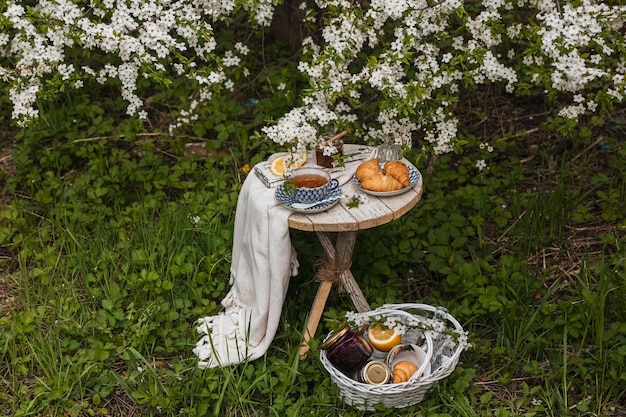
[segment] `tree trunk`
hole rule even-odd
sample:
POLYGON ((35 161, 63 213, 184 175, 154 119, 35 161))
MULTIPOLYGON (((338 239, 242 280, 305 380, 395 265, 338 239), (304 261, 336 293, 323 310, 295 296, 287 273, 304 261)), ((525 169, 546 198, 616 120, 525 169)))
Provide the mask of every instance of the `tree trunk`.
POLYGON ((296 51, 300 46, 305 36, 305 30, 303 22, 305 11, 298 9, 303 0, 285 0, 283 4, 276 7, 270 31, 273 36, 286 41, 290 50, 296 51))

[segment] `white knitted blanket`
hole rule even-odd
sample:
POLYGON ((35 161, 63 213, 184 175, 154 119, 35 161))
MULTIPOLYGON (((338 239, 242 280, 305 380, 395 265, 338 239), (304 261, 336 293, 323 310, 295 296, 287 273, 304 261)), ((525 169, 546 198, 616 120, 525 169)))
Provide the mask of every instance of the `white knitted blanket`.
POLYGON ((248 175, 238 198, 235 221, 230 284, 232 288, 222 301, 224 309, 219 315, 199 318, 197 330, 202 336, 193 351, 199 357, 199 368, 223 366, 256 359, 264 354, 270 345, 277 330, 290 276, 297 275, 298 264, 296 254, 291 244, 287 219, 292 212, 278 203, 274 197, 275 189, 266 187, 255 175, 248 175))

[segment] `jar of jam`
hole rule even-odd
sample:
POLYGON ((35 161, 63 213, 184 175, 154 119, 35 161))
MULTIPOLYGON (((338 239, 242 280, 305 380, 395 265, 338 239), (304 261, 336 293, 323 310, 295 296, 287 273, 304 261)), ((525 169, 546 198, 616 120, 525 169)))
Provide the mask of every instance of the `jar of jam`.
POLYGON ((357 371, 354 380, 371 385, 382 385, 388 383, 390 380, 392 375, 388 366, 382 360, 372 360, 367 362, 364 366, 357 371))
POLYGON ((329 146, 333 146, 336 150, 335 154, 330 155, 324 155, 324 151, 325 151, 324 147, 318 147, 315 149, 316 155, 316 161, 317 165, 328 168, 333 168, 335 165, 335 158, 333 158, 333 155, 339 156, 343 155, 343 140, 339 139, 334 141, 332 145, 326 145, 329 146))
POLYGON ((335 367, 347 374, 353 371, 367 361, 370 357, 374 350, 370 343, 363 336, 352 329, 349 324, 346 324, 330 334, 321 345, 321 349, 325 350, 327 358, 335 367))

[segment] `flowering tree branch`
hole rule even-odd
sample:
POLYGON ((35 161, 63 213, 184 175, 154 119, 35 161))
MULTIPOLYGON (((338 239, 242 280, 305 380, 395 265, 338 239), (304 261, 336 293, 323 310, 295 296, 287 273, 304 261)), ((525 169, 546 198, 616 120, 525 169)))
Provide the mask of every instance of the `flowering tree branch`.
MULTIPOLYGON (((320 143, 320 131, 329 127, 348 128, 368 142, 393 134, 397 143, 410 146, 416 143, 435 154, 453 151, 459 148, 454 104, 466 93, 488 83, 501 85, 510 94, 543 94, 571 101, 557 112, 567 123, 574 124, 579 116, 605 109, 623 100, 625 92, 624 29, 626 6, 590 0, 569 1, 539 0, 486 0, 465 5, 459 0, 372 0, 366 3, 343 0, 310 0, 301 7, 306 25, 322 20, 317 36, 305 38, 298 68, 309 82, 309 88, 300 93, 300 105, 263 129, 268 138, 297 152, 320 143)), ((192 122, 201 103, 215 99, 215 93, 232 89, 236 78, 244 79, 250 73, 241 65, 251 46, 242 41, 223 42, 215 28, 244 13, 251 31, 261 31, 270 24, 279 0, 132 0, 123 2, 110 0, 40 0, 36 6, 25 6, 29 2, 11 1, 0 7, 0 78, 13 105, 12 118, 21 126, 38 117, 37 100, 52 96, 65 88, 82 88, 88 80, 119 85, 121 97, 126 101, 128 116, 149 118, 137 84, 141 81, 166 86, 180 76, 187 80, 190 93, 189 108, 181 110, 181 118, 172 128, 192 122)))

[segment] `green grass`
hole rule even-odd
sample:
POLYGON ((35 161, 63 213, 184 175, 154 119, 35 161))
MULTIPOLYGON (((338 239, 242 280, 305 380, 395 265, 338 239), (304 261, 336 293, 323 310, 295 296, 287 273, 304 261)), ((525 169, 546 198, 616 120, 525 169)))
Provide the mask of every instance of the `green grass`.
MULTIPOLYGON (((263 99, 253 111, 224 97, 222 119, 232 114, 237 132, 216 142, 208 140, 213 156, 205 160, 182 156, 185 140, 151 132, 131 121, 115 119, 95 103, 87 106, 79 98, 46 110, 57 122, 16 132, 6 126, 0 169, 0 416, 301 416, 351 416, 370 415, 343 404, 317 356, 322 335, 353 306, 346 294, 333 292, 311 350, 311 360, 299 361, 297 351, 309 307, 318 288, 313 279, 321 249, 312 233, 291 232, 301 265, 299 276, 292 279, 277 334, 267 354, 256 361, 224 369, 198 370, 192 350, 197 340, 195 319, 215 312, 228 287, 234 212, 245 169, 279 149, 249 134, 286 105, 275 98, 263 99), (98 113, 98 131, 89 120, 98 113)), ((428 161, 409 155, 425 176, 425 193, 417 206, 400 220, 359 233, 352 270, 373 308, 386 303, 417 302, 445 306, 470 332, 471 349, 464 353, 454 373, 438 385, 420 404, 398 410, 378 410, 380 416, 620 416, 626 414, 626 228, 625 189, 626 151, 619 141, 621 132, 587 122, 589 129, 613 145, 609 151, 590 146, 584 137, 571 139, 574 145, 555 155, 543 132, 495 142, 495 151, 487 156, 476 145, 494 139, 486 135, 491 109, 486 109, 480 132, 465 131, 466 153, 428 161), (487 159, 490 169, 481 173, 474 168, 476 159, 487 159), (530 147, 538 149, 533 159, 523 163, 530 147)), ((533 113, 531 105, 508 114, 533 113)))
MULTIPOLYGON (((234 211, 243 162, 227 156, 209 161, 165 157, 169 143, 135 144, 118 141, 94 146, 77 169, 62 160, 85 151, 83 145, 55 143, 44 150, 19 145, 14 154, 15 174, 4 175, 4 203, 1 211, 3 286, 12 298, 5 298, 0 323, 0 416, 167 415, 230 415, 235 416, 366 415, 340 402, 337 390, 316 357, 321 336, 333 321, 352 308, 348 296, 334 292, 312 349, 313 359, 298 361, 297 349, 307 312, 300 306, 311 305, 317 285, 312 280, 320 250, 311 234, 295 231, 292 237, 302 262, 301 275, 292 280, 279 331, 268 353, 262 359, 231 368, 199 371, 191 350, 197 338, 193 320, 215 311, 227 288, 234 211), (20 160, 39 160, 39 164, 21 165, 20 160), (26 179, 38 178, 33 186, 26 179)), ((588 182, 565 166, 550 172, 540 165, 521 166, 502 149, 499 164, 482 176, 471 170, 471 154, 438 158, 433 175, 426 175, 426 192, 420 204, 401 220, 360 233, 353 270, 373 307, 387 302, 421 302, 447 306, 469 331, 473 347, 463 354, 457 369, 419 404, 400 410, 380 410, 377 415, 428 416, 535 415, 621 415, 626 391, 625 248, 624 207, 607 197, 624 182, 612 174, 623 151, 590 155, 586 168, 598 181, 588 182), (583 204, 593 218, 576 216, 583 204), (617 216, 614 222, 603 219, 609 211, 617 216)))

